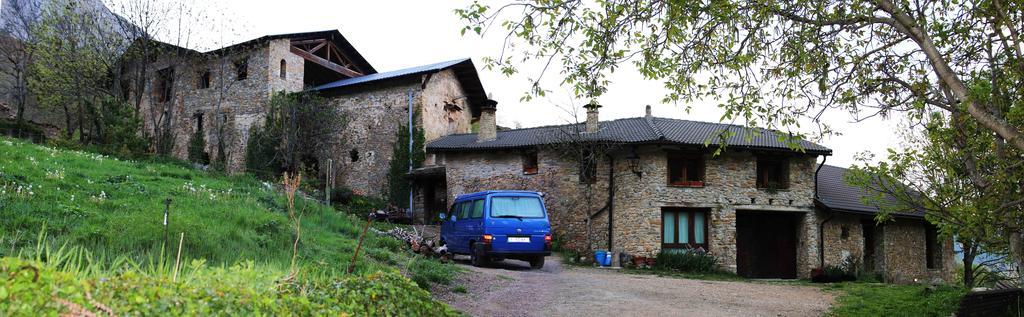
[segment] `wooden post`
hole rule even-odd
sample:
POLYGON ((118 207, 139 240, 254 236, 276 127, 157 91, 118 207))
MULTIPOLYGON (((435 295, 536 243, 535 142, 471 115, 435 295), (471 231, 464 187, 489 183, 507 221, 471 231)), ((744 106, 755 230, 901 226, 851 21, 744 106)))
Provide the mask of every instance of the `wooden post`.
POLYGON ((176 282, 180 265, 180 259, 183 241, 183 239, 184 233, 182 232, 180 237, 177 254, 176 259, 172 281, 176 282))
POLYGON ((355 264, 363 242, 368 228, 373 218, 373 214, 369 215, 366 223, 360 235, 356 250, 355 251, 353 257, 347 270, 347 274, 351 274, 354 269, 355 264))
POLYGON ((168 242, 168 238, 169 216, 169 207, 172 201, 172 200, 169 196, 165 201, 165 210, 163 219, 164 233, 164 247, 166 247, 168 242))
POLYGON ((328 162, 327 173, 325 179, 326 179, 325 184, 325 200, 327 205, 331 207, 331 178, 333 159, 328 158, 328 162))

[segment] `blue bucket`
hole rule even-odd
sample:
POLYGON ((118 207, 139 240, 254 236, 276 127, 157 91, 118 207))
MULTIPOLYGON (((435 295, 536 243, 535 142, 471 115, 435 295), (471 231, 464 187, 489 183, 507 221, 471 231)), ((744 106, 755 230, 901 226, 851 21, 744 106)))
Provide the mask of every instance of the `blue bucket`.
POLYGON ((607 256, 607 251, 602 250, 599 250, 595 251, 594 256, 595 262, 602 266, 606 266, 608 264, 605 264, 607 256))

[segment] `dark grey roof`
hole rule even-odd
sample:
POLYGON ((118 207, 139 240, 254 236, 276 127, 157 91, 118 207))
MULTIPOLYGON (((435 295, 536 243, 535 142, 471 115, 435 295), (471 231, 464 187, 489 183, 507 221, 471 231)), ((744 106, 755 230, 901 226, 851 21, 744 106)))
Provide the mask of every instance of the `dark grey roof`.
POLYGON ((471 59, 464 58, 454 60, 419 66, 392 71, 344 79, 314 87, 313 90, 339 92, 356 90, 361 86, 393 80, 397 80, 436 72, 448 69, 452 69, 469 99, 474 115, 479 115, 479 107, 486 101, 486 94, 471 59))
MULTIPOLYGON (((837 211, 857 213, 869 215, 874 215, 880 211, 877 205, 864 203, 862 198, 876 195, 873 193, 869 193, 867 189, 857 186, 851 185, 846 182, 846 175, 849 170, 845 168, 827 165, 823 165, 817 175, 817 192, 818 196, 816 200, 819 205, 831 210, 837 211)), ((924 216, 923 211, 914 211, 916 212, 892 213, 896 216, 910 217, 919 218, 924 216)), ((888 206, 897 206, 898 203, 895 198, 889 197, 888 206)))
MULTIPOLYGON (((735 125, 664 118, 653 118, 637 117, 600 122, 600 131, 592 134, 581 134, 582 138, 589 140, 625 143, 664 143, 702 146, 707 143, 714 145, 722 144, 723 138, 727 147, 734 147, 771 150, 792 150, 786 140, 792 140, 808 153, 831 155, 831 150, 823 146, 803 140, 787 139, 787 134, 777 131, 743 127, 735 125)), ((477 134, 459 134, 446 136, 429 143, 427 149, 433 151, 478 150, 527 147, 579 139, 568 135, 585 129, 582 123, 563 125, 498 131, 496 140, 477 143, 477 134)))

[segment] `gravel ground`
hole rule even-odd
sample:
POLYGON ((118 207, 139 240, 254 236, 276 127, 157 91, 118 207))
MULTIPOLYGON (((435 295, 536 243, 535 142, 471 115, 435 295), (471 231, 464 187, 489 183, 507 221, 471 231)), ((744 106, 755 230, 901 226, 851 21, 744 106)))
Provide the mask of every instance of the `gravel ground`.
POLYGON ((827 312, 833 297, 812 286, 742 282, 708 281, 644 275, 625 274, 605 269, 570 267, 561 265, 557 256, 547 257, 545 267, 539 271, 530 270, 528 263, 515 260, 506 260, 485 268, 472 267, 460 257, 459 266, 468 269, 448 286, 436 286, 433 292, 437 298, 450 304, 453 308, 475 316, 819 316, 827 312), (466 289, 465 293, 456 291, 460 286, 466 289))

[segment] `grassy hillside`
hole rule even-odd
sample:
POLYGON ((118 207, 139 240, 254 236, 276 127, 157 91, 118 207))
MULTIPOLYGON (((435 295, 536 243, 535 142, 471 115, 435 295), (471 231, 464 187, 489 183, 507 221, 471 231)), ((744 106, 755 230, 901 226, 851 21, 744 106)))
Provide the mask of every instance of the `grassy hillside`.
MULTIPOLYGON (((219 177, 178 165, 125 161, 91 153, 61 150, 0 138, 0 255, 27 260, 26 264, 8 258, 0 267, 3 274, 29 274, 24 271, 11 271, 14 266, 31 266, 48 274, 71 274, 54 279, 74 282, 121 279, 126 272, 135 272, 129 283, 162 285, 171 275, 179 234, 185 233, 182 255, 187 265, 175 287, 179 289, 204 289, 203 281, 219 274, 210 270, 238 270, 254 277, 238 282, 239 288, 244 284, 263 295, 284 296, 292 286, 310 299, 338 300, 339 296, 325 296, 336 283, 366 283, 371 290, 375 280, 401 286, 414 285, 404 278, 393 279, 387 276, 413 268, 412 275, 423 284, 427 280, 444 282, 450 269, 435 262, 414 257, 396 240, 368 235, 356 268, 360 281, 341 280, 355 248, 362 221, 359 217, 336 211, 310 200, 296 198, 296 208, 302 219, 302 238, 298 248, 299 274, 288 280, 294 234, 287 215, 284 197, 268 185, 248 176, 219 177), (168 253, 162 253, 164 200, 171 198, 168 253)), ((0 303, 12 298, 11 288, 18 279, 11 279, 7 288, 0 282, 0 303)), ((429 304, 429 295, 422 292, 406 292, 418 300, 429 304)), ((353 210, 351 214, 366 214, 367 210, 353 210)), ((0 313, 4 315, 6 304, 0 304, 0 313)), ((347 306, 326 304, 334 308, 347 306)))

